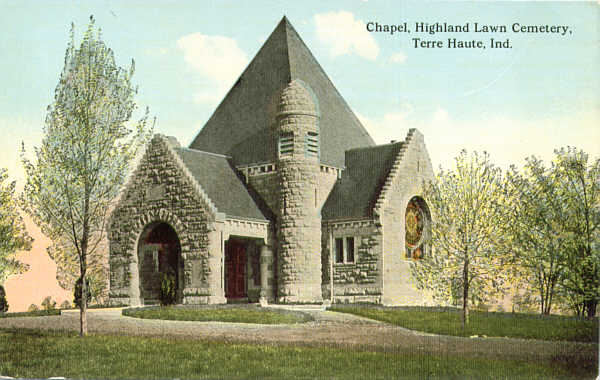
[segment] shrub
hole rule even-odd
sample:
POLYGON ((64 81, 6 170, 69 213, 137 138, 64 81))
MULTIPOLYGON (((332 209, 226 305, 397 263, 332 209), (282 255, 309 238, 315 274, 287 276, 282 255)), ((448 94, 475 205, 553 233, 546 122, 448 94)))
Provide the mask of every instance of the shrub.
POLYGON ((164 306, 167 305, 171 305, 175 303, 176 299, 176 281, 175 274, 171 271, 162 275, 160 292, 159 295, 159 300, 160 304, 164 306))
MULTIPOLYGON (((82 290, 82 281, 80 276, 77 281, 75 285, 74 294, 74 299, 73 303, 74 303, 76 307, 81 308, 82 290)), ((90 283, 89 278, 86 278, 86 285, 87 293, 86 291, 87 296, 86 301, 87 299, 86 306, 89 304, 90 298, 89 300, 90 294, 89 290, 90 288, 90 283)))
POLYGON ((32 312, 39 311, 39 307, 35 304, 31 304, 28 308, 27 312, 32 312))
POLYGON ((4 288, 0 284, 0 313, 4 313, 8 311, 8 308, 9 306, 6 299, 6 293, 4 288))
POLYGON ((70 309, 72 305, 68 300, 66 300, 62 302, 60 306, 61 309, 70 309))
POLYGON ((43 310, 49 311, 50 310, 54 310, 56 307, 56 301, 53 301, 51 296, 48 296, 42 301, 41 305, 43 310))

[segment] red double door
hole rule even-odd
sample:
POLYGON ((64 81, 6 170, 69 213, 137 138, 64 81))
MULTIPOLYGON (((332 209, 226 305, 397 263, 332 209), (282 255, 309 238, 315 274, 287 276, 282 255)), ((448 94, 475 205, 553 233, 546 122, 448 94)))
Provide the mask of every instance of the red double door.
POLYGON ((231 240, 226 243, 225 249, 226 253, 225 257, 226 265, 226 297, 231 299, 247 297, 246 288, 246 246, 241 242, 231 240))

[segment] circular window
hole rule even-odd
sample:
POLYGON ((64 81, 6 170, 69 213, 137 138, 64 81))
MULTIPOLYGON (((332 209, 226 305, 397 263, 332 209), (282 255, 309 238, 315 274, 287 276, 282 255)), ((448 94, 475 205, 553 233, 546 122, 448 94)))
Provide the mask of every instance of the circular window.
POLYGON ((405 258, 420 259, 427 255, 429 250, 430 222, 430 215, 427 205, 423 199, 419 197, 413 197, 408 203, 405 214, 405 258))

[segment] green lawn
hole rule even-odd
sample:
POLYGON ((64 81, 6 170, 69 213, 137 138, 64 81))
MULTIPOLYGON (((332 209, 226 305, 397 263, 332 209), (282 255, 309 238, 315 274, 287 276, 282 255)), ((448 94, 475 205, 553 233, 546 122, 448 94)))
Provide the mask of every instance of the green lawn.
POLYGON ((0 318, 23 317, 49 316, 54 315, 61 315, 61 310, 59 309, 53 309, 51 310, 42 310, 27 312, 16 312, 4 313, 0 313, 0 318))
POLYGON ((555 315, 547 316, 493 312, 471 312, 468 328, 463 332, 461 320, 462 310, 452 309, 416 307, 406 307, 390 308, 374 306, 333 306, 329 310, 348 313, 386 322, 413 330, 445 335, 462 336, 471 336, 506 337, 560 341, 598 342, 598 319, 591 321, 555 315))
POLYGON ((574 379, 593 378, 595 369, 576 366, 571 373, 563 362, 551 359, 530 361, 460 356, 456 354, 434 355, 407 350, 391 352, 372 352, 334 348, 282 346, 199 341, 185 339, 90 335, 82 339, 74 333, 46 332, 31 330, 0 329, 0 375, 15 377, 36 378, 45 378, 53 376, 64 376, 68 378, 182 378, 241 379, 412 379, 420 378, 435 379, 574 379))
POLYGON ((265 308, 235 306, 237 307, 180 307, 176 306, 164 307, 157 307, 150 307, 126 309, 122 311, 122 315, 140 318, 188 321, 212 321, 246 323, 273 324, 290 324, 306 322, 313 319, 308 314, 281 310, 276 310, 265 308))

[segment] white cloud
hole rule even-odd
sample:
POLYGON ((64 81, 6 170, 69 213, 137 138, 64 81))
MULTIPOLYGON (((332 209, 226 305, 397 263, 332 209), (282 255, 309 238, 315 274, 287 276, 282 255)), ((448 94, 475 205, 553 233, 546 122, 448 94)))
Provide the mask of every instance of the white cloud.
POLYGON ((434 113, 433 116, 433 120, 434 124, 445 123, 449 121, 449 116, 448 112, 444 109, 440 107, 438 107, 434 113))
POLYGON ((392 63, 396 63, 400 64, 405 62, 407 58, 405 54, 401 52, 397 52, 397 53, 392 54, 389 59, 390 62, 392 63))
POLYGON ((356 114, 358 118, 377 144, 383 144, 388 143, 393 140, 396 141, 400 141, 404 139, 408 130, 408 123, 407 118, 411 111, 409 107, 405 107, 405 110, 388 113, 379 118, 369 118, 357 112, 356 114))
POLYGON ((361 20, 356 19, 352 13, 345 11, 317 14, 314 17, 317 39, 323 44, 329 47, 331 55, 334 57, 347 54, 356 54, 368 60, 375 60, 379 53, 379 47, 372 36, 366 29, 365 23, 361 20))
POLYGON ((222 99, 226 92, 232 85, 242 72, 248 63, 248 58, 244 51, 241 50, 234 39, 222 36, 210 36, 199 33, 195 33, 181 37, 177 42, 177 47, 183 51, 185 61, 190 67, 198 72, 205 81, 208 87, 200 89, 194 96, 194 101, 201 103, 215 103, 222 99))

